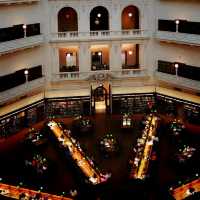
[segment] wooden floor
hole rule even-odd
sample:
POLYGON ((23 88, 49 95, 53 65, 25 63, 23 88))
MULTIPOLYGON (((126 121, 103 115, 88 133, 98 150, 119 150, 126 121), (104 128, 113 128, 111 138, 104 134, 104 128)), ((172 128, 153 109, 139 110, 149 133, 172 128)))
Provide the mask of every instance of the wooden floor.
MULTIPOLYGON (((69 162, 60 155, 60 153, 52 142, 48 140, 48 144, 39 150, 51 163, 51 167, 48 178, 34 177, 24 172, 24 158, 30 154, 24 147, 22 142, 28 132, 27 128, 14 135, 6 139, 0 141, 0 157, 1 161, 0 170, 0 175, 7 183, 17 183, 22 180, 29 188, 37 189, 42 184, 44 187, 45 191, 56 194, 60 194, 64 191, 69 194, 70 189, 77 189, 79 193, 79 199, 95 199, 108 200, 115 199, 121 195, 130 195, 130 199, 137 199, 136 197, 142 200, 165 200, 169 200, 166 189, 168 185, 182 177, 186 177, 191 173, 189 172, 178 173, 179 169, 174 168, 174 166, 171 162, 171 157, 174 153, 175 146, 172 145, 164 123, 170 119, 164 117, 163 125, 160 130, 161 133, 158 147, 159 151, 158 160, 151 168, 152 172, 152 176, 149 181, 144 185, 137 182, 130 182, 128 179, 129 173, 128 162, 133 148, 136 143, 137 138, 141 135, 141 130, 138 128, 143 115, 134 115, 134 128, 125 131, 120 128, 121 122, 121 115, 107 115, 102 112, 91 117, 91 119, 95 125, 95 129, 93 133, 84 135, 79 135, 75 134, 75 136, 80 142, 81 146, 88 156, 94 159, 100 170, 112 172, 112 176, 107 185, 94 190, 94 188, 88 188, 82 184, 79 179, 80 178, 69 162), (108 133, 112 134, 119 140, 120 148, 120 154, 110 158, 106 158, 100 154, 98 143, 103 136, 108 133)), ((195 145, 200 145, 200 139, 198 134, 192 134, 194 133, 198 133, 196 126, 187 125, 192 131, 190 136, 191 140, 190 142, 195 145)), ((73 119, 71 118, 66 118, 57 120, 64 122, 70 129, 73 119)), ((41 122, 33 126, 39 129, 43 127, 43 122, 41 122)))

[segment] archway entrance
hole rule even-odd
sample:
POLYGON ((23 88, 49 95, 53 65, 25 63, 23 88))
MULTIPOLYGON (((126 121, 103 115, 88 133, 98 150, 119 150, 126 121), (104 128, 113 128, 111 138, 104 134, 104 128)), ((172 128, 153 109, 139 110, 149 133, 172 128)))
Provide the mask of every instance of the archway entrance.
POLYGON ((106 85, 100 84, 99 86, 94 89, 91 88, 92 106, 92 112, 93 114, 98 113, 109 113, 110 107, 110 97, 111 93, 110 90, 110 86, 109 84, 107 89, 106 85))
POLYGON ((90 13, 90 31, 109 30, 109 13, 107 9, 105 7, 101 6, 96 6, 98 7, 93 8, 91 12, 90 13))
POLYGON ((137 7, 132 5, 125 7, 122 12, 121 16, 122 30, 133 29, 139 29, 139 11, 137 7))
POLYGON ((77 13, 73 8, 69 7, 65 7, 61 9, 58 14, 58 32, 78 31, 78 20, 77 13))

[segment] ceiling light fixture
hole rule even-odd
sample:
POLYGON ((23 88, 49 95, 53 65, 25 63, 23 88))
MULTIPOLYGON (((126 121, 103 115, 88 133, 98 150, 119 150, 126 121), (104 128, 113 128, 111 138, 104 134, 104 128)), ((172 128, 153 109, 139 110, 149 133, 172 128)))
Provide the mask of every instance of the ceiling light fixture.
POLYGON ((133 54, 133 51, 130 50, 129 52, 128 50, 128 54, 131 55, 133 54))
POLYGON ((180 66, 178 65, 180 64, 176 63, 174 65, 176 69, 180 66))
POLYGON ((95 19, 95 24, 98 25, 100 23, 98 18, 95 19))
POLYGON ((30 72, 26 69, 24 72, 25 75, 28 75, 29 73, 30 72))
POLYGON ((130 11, 128 14, 129 17, 132 17, 133 15, 130 11))
POLYGON ((177 25, 181 22, 179 20, 175 20, 175 22, 177 25))
POLYGON ((70 17, 70 15, 68 14, 66 14, 66 18, 69 19, 70 17))
POLYGON ((26 23, 25 25, 24 23, 22 27, 24 28, 22 29, 24 29, 28 28, 27 27, 26 23))

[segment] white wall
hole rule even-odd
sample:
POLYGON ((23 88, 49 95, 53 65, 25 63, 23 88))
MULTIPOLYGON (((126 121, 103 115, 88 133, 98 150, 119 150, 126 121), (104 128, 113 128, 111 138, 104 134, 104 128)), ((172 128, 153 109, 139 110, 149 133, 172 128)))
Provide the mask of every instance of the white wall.
POLYGON ((38 23, 42 21, 41 14, 40 4, 36 4, 38 3, 34 4, 26 4, 16 5, 4 6, 0 6, 0 28, 7 27, 14 25, 21 24, 25 24, 38 23))
POLYGON ((3 75, 9 74, 16 71, 21 69, 28 68, 39 65, 43 65, 43 64, 45 60, 43 55, 44 49, 41 47, 37 47, 35 48, 27 49, 23 51, 16 52, 14 53, 1 56, 0 57, 0 76, 3 75))
MULTIPOLYGON (((140 29, 150 30, 153 34, 157 29, 157 23, 158 19, 185 19, 193 21, 200 21, 200 1, 169 0, 80 0, 41 0, 38 3, 28 4, 0 6, 0 28, 11 26, 15 24, 20 24, 41 23, 41 32, 45 34, 45 43, 40 47, 30 49, 6 55, 0 56, 0 75, 8 74, 25 67, 29 67, 43 64, 45 69, 43 70, 50 80, 53 73, 59 73, 59 64, 58 49, 60 46, 64 47, 73 45, 68 42, 53 44, 48 43, 49 33, 57 32, 57 15, 60 9, 66 6, 72 7, 77 11, 78 17, 79 32, 85 32, 89 31, 89 14, 92 9, 97 6, 104 6, 108 9, 110 18, 109 20, 110 30, 116 31, 121 29, 121 14, 124 8, 129 5, 134 5, 139 8, 140 18, 140 29)), ((156 63, 158 59, 173 61, 183 62, 190 65, 200 66, 199 60, 200 48, 198 47, 184 45, 164 43, 160 43, 156 40, 152 39, 146 40, 135 40, 119 41, 121 40, 102 42, 109 45, 111 58, 110 61, 111 69, 118 70, 121 65, 119 58, 121 53, 121 44, 128 43, 140 44, 140 57, 139 57, 141 66, 147 67, 152 74, 156 67, 156 63)), ((80 53, 79 57, 80 67, 80 71, 85 71, 90 70, 90 45, 94 45, 100 42, 90 41, 81 42, 77 41, 73 44, 79 47, 80 53)))
POLYGON ((173 0, 159 0, 161 1, 157 1, 156 11, 158 20, 159 19, 185 19, 189 21, 195 21, 199 22, 200 20, 200 5, 199 1, 195 1, 173 0))
MULTIPOLYGON (((188 20, 189 21, 200 22, 200 2, 195 0, 188 1, 182 0, 158 0, 156 3, 156 27, 155 31, 157 31, 158 19, 167 19, 171 20, 180 19, 188 20)), ((184 63, 190 65, 198 66, 200 67, 199 57, 200 53, 200 47, 194 46, 169 43, 159 42, 155 40, 154 44, 153 45, 155 50, 154 55, 151 56, 154 57, 155 69, 157 68, 156 64, 158 59, 168 61, 175 62, 175 61, 184 63)))
POLYGON ((185 45, 172 44, 172 43, 157 42, 156 45, 156 58, 161 60, 175 62, 179 62, 184 63, 190 65, 198 66, 200 67, 199 57, 200 55, 200 47, 197 47, 185 45))

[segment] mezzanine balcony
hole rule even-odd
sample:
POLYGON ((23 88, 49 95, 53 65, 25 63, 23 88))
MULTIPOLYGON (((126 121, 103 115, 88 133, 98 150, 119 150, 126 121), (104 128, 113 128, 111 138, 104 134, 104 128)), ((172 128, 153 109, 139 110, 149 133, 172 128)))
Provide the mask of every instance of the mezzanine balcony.
POLYGON ((25 49, 30 48, 41 45, 44 41, 44 36, 42 35, 36 35, 34 36, 26 37, 19 39, 3 42, 0 43, 0 55, 10 53, 21 50, 25 49))
POLYGON ((96 40, 94 41, 101 40, 119 40, 127 39, 125 40, 138 39, 146 39, 150 37, 151 36, 150 31, 146 30, 137 29, 133 29, 131 30, 112 31, 107 30, 105 31, 96 31, 84 32, 80 32, 74 31, 76 32, 62 32, 52 33, 51 36, 50 41, 53 42, 72 41, 85 41, 96 40))
POLYGON ((177 75, 167 74, 168 73, 158 72, 158 70, 155 74, 156 79, 159 81, 161 81, 167 83, 167 84, 171 84, 177 87, 182 87, 184 88, 191 89, 199 91, 200 89, 200 81, 188 79, 188 78, 181 77, 177 75))
POLYGON ((18 4, 31 3, 38 2, 41 0, 0 0, 0 5, 7 4, 5 5, 14 4, 18 4))
POLYGON ((0 103, 3 103, 12 99, 15 98, 25 95, 30 92, 36 90, 42 90, 44 87, 45 82, 45 78, 44 77, 40 77, 42 78, 39 78, 21 85, 15 87, 5 91, 1 92, 0 93, 0 103))
POLYGON ((69 80, 99 80, 101 81, 111 79, 118 79, 135 78, 144 77, 148 76, 147 70, 144 68, 140 68, 138 69, 125 69, 116 71, 104 70, 93 71, 85 72, 67 72, 55 74, 52 75, 52 78, 53 82, 69 80))
POLYGON ((192 34, 176 32, 162 31, 157 31, 156 36, 157 39, 161 41, 175 43, 184 44, 189 45, 200 46, 200 35, 196 34, 192 34))

